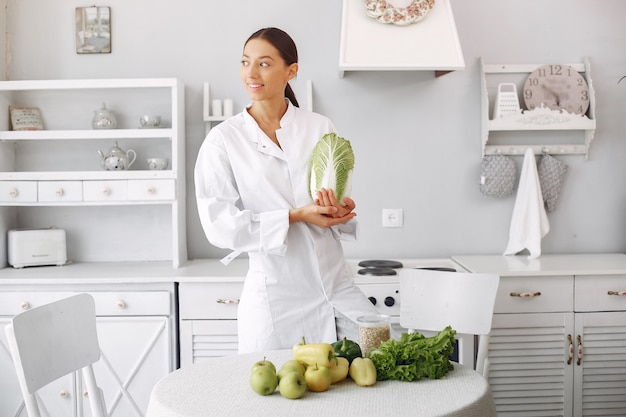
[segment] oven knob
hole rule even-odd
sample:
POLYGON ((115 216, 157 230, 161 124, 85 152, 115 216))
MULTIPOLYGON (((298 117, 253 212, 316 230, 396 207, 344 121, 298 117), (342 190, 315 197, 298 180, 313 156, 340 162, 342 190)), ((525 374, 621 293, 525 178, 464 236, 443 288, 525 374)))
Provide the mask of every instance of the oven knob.
POLYGON ((393 306, 395 304, 395 300, 394 298, 389 296, 390 297, 386 297, 384 301, 384 304, 389 307, 393 306))
POLYGON ((374 305, 376 305, 377 301, 375 297, 368 297, 369 301, 374 305))

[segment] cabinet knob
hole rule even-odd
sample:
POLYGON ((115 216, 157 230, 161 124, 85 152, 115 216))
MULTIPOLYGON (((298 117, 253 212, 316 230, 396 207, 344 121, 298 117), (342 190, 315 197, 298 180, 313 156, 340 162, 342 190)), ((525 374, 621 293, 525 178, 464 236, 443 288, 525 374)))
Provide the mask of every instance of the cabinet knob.
POLYGON ((126 308, 126 305, 124 301, 123 300, 119 300, 116 302, 116 306, 120 309, 122 309, 126 308))
POLYGON ((88 391, 86 390, 83 391, 83 396, 86 398, 90 397, 89 396, 88 391))
POLYGON ((156 193, 156 189, 153 187, 151 186, 147 188, 146 191, 149 194, 154 194, 156 193))
POLYGON ((31 307, 30 306, 29 302, 25 301, 22 301, 20 305, 20 306, 22 309, 23 310, 27 310, 31 307))
POLYGON ((63 389, 59 392, 59 396, 63 398, 67 398, 69 395, 68 391, 67 391, 63 389))
POLYGON ((239 299, 217 299, 216 301, 217 303, 226 304, 239 304, 239 299))
POLYGON ((105 196, 110 194, 111 192, 110 188, 109 187, 104 187, 106 188, 103 188, 102 193, 104 196, 105 194, 105 196))
POLYGON ((16 197, 20 194, 19 193, 18 189, 14 188, 13 188, 9 190, 9 195, 12 197, 16 197))
POLYGON ((64 190, 60 188, 56 190, 56 194, 58 197, 62 197, 64 194, 64 190))
POLYGON ((626 291, 608 291, 608 295, 625 296, 626 296, 626 291))

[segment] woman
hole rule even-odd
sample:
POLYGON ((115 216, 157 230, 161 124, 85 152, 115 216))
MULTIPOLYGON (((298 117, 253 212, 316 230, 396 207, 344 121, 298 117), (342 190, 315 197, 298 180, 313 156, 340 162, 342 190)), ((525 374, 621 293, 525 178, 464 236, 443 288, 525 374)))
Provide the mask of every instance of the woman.
POLYGON ((240 76, 252 102, 240 113, 213 128, 201 146, 195 169, 196 195, 200 219, 208 240, 215 246, 249 253, 249 266, 238 308, 239 353, 290 347, 304 336, 310 342, 335 342, 338 338, 334 313, 353 322, 358 315, 376 313, 375 308, 355 284, 344 259, 340 239, 354 240, 356 236, 355 203, 347 197, 340 205, 331 191, 321 190, 315 202, 308 193, 308 172, 312 149, 324 134, 335 131, 333 124, 326 117, 299 109, 295 96, 288 82, 298 74, 297 49, 290 36, 278 28, 265 28, 253 33, 244 45, 240 76))

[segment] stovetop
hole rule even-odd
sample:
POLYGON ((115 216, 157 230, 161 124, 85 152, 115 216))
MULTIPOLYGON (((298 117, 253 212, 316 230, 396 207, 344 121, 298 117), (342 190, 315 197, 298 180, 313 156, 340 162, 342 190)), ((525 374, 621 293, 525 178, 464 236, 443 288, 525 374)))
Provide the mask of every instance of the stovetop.
POLYGON ((464 268, 451 259, 445 258, 417 259, 378 259, 356 260, 348 260, 348 264, 352 271, 356 283, 370 284, 381 283, 399 283, 399 274, 402 269, 415 269, 413 268, 440 270, 458 271, 467 272, 464 268))

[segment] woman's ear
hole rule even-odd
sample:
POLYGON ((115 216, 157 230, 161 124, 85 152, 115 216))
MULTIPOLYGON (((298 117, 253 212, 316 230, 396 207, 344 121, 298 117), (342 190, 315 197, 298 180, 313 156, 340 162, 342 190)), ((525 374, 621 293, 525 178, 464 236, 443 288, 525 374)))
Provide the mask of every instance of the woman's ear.
POLYGON ((296 77, 299 67, 298 68, 298 63, 293 63, 289 66, 288 71, 288 80, 290 80, 296 77))

